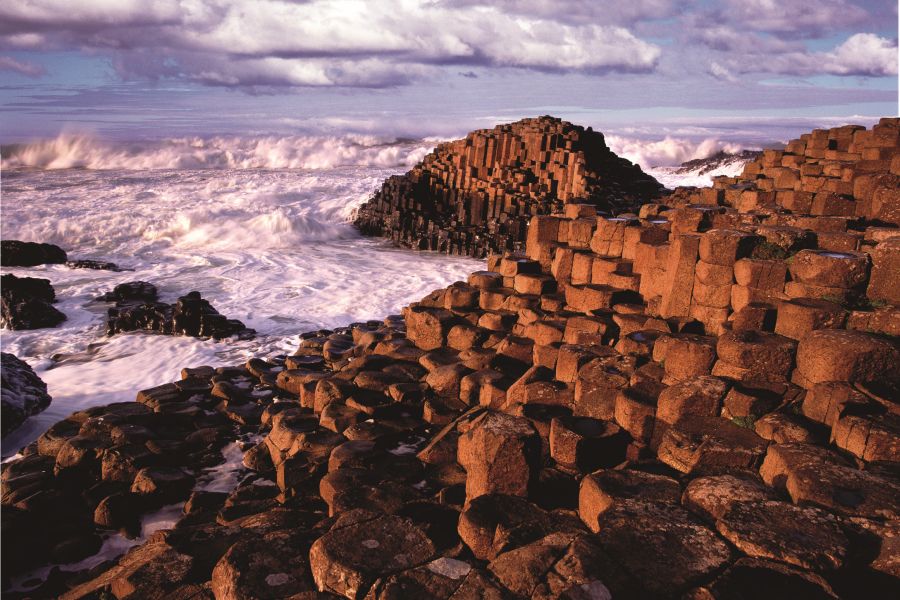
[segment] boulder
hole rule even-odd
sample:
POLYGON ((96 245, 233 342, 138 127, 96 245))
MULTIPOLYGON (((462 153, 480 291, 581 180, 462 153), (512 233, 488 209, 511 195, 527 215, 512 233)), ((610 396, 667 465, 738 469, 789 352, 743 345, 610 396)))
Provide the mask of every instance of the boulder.
POLYGON ((487 411, 472 422, 468 431, 461 435, 458 442, 458 461, 466 470, 466 499, 470 501, 484 494, 495 493, 526 496, 531 482, 540 466, 541 452, 541 438, 528 419, 491 411, 487 411))
POLYGON ((0 244, 0 265, 10 267, 29 267, 47 264, 62 264, 67 262, 66 252, 56 245, 45 243, 26 242, 15 240, 3 240, 0 244))
POLYGON ((681 496, 681 488, 677 481, 667 476, 631 469, 603 469, 587 475, 582 479, 579 490, 578 507, 579 516, 588 528, 595 532, 599 531, 599 517, 622 501, 634 500, 677 504, 681 496))
POLYGON ((868 276, 869 257, 865 253, 853 252, 836 252, 825 250, 808 250, 802 250, 794 255, 789 267, 792 279, 803 284, 826 287, 849 289, 864 283, 868 276))
POLYGON ((797 366, 795 380, 797 384, 808 389, 816 384, 824 382, 867 382, 885 378, 896 377, 896 367, 900 360, 900 351, 896 342, 864 332, 851 330, 821 329, 811 332, 802 338, 798 346, 796 360, 797 366))
POLYGON ((900 485, 890 478, 880 476, 873 472, 856 469, 839 456, 821 447, 800 443, 771 444, 759 471, 765 482, 769 485, 787 492, 795 503, 817 505, 830 511, 850 516, 884 519, 896 519, 900 512, 900 485))
POLYGON ((328 592, 351 599, 362 598, 377 579, 407 570, 428 562, 434 557, 434 546, 425 533, 410 521, 396 516, 375 514, 357 510, 342 516, 325 535, 314 542, 309 553, 309 562, 316 588, 322 592, 328 592))
POLYGON ((735 502, 716 523, 717 530, 740 550, 750 557, 772 559, 815 571, 833 571, 842 567, 847 559, 849 540, 834 515, 818 508, 798 506, 775 500, 735 502))
POLYGON ((600 546, 631 577, 633 589, 622 597, 636 598, 655 597, 676 597, 691 586, 723 568, 731 558, 731 552, 727 544, 712 531, 694 519, 683 509, 675 505, 626 500, 601 514, 596 538, 600 546))
POLYGON ((753 501, 772 500, 776 499, 776 492, 765 485, 759 477, 752 473, 738 473, 704 476, 693 479, 685 488, 681 501, 683 506, 708 522, 715 523, 736 503, 753 501))
POLYGON ((213 568, 211 578, 211 590, 217 600, 248 600, 252 598, 282 598, 314 590, 313 582, 310 577, 307 553, 297 541, 292 539, 288 532, 274 532, 260 537, 248 534, 231 546, 213 568))
POLYGON ((0 421, 2 421, 2 435, 5 435, 19 427, 29 416, 39 413, 48 407, 52 399, 47 392, 47 386, 35 373, 27 363, 8 353, 0 353, 0 381, 2 381, 2 394, 0 394, 0 421))
POLYGON ((681 419, 666 431, 659 445, 658 454, 659 460, 684 473, 704 473, 735 469, 753 469, 761 460, 766 450, 767 442, 750 430, 739 426, 723 418, 690 415, 681 419))
POLYGON ((29 277, 21 278, 11 274, 2 275, 0 283, 2 290, 0 297, 0 326, 14 330, 34 329, 54 327, 66 319, 65 315, 50 304, 55 301, 55 294, 49 280, 29 277))

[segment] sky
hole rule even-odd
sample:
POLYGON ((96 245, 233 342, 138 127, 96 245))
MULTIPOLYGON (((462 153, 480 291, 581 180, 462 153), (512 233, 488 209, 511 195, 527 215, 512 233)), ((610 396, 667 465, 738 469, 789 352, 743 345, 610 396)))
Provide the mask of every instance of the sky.
POLYGON ((520 117, 550 114, 615 135, 637 138, 716 138, 762 143, 785 140, 811 128, 853 122, 865 124, 898 112, 898 25, 897 0, 628 0, 622 3, 593 0, 369 0, 13 0, 0 3, 0 143, 11 143, 76 131, 111 139, 132 140, 170 136, 374 132, 413 137, 450 137, 520 117))

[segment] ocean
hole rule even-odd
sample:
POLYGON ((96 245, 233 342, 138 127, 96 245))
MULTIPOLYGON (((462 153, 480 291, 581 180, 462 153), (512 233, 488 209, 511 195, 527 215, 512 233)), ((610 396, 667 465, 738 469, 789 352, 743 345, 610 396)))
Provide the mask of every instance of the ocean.
MULTIPOLYGON (((4 269, 16 275, 50 279, 67 320, 57 328, 26 331, 1 331, 2 349, 27 361, 48 386, 52 404, 2 441, 4 458, 38 437, 47 427, 75 411, 94 405, 134 400, 136 391, 178 379, 181 367, 235 365, 255 357, 294 353, 303 332, 396 314, 403 306, 484 266, 482 260, 395 248, 388 241, 363 237, 350 225, 355 210, 391 175, 406 172, 432 148, 436 140, 407 140, 367 135, 179 138, 131 143, 107 142, 84 136, 62 135, 58 138, 4 148, 2 175, 2 238, 53 243, 62 247, 71 258, 111 261, 128 270, 121 272, 69 268, 63 265, 4 269), (110 305, 96 299, 119 283, 143 280, 158 286, 161 301, 171 302, 194 289, 222 313, 258 331, 255 339, 217 341, 137 332, 105 336, 105 316, 110 305)), ((667 186, 708 184, 710 175, 738 173, 743 164, 701 175, 666 167, 648 169, 667 186)))

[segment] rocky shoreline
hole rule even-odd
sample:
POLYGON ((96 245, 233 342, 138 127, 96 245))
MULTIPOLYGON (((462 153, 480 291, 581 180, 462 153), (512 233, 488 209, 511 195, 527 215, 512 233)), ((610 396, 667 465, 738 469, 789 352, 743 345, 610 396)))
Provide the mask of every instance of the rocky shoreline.
MULTIPOLYGON (((184 368, 181 380, 137 393, 136 401, 83 410, 56 424, 2 471, 4 595, 13 598, 579 598, 866 598, 895 596, 900 590, 900 420, 898 416, 900 345, 900 119, 884 119, 869 131, 858 127, 817 130, 748 164, 741 178, 718 178, 710 189, 681 188, 650 203, 639 194, 619 201, 555 193, 561 212, 550 214, 551 205, 518 214, 529 226, 493 240, 460 237, 471 224, 427 225, 414 199, 392 206, 383 189, 373 202, 402 225, 372 229, 412 246, 426 229, 468 254, 496 250, 482 270, 384 319, 305 334, 295 354, 228 367, 184 368), (154 533, 120 557, 72 572, 59 569, 29 582, 26 573, 50 564, 72 564, 94 555, 110 535, 136 535, 143 515, 180 502, 184 507, 174 527, 154 533), (232 447, 242 451, 244 469, 232 490, 198 489, 197 483, 232 447)), ((435 153, 457 161, 478 144, 457 143, 435 153)))

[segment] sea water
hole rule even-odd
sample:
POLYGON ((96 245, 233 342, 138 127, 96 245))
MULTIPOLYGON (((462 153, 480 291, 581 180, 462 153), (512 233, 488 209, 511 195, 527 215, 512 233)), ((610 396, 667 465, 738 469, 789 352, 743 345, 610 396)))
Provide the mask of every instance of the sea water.
POLYGON ((111 402, 135 400, 136 391, 178 379, 181 367, 235 365, 251 358, 293 353, 303 332, 393 315, 406 305, 483 267, 482 260, 395 248, 385 240, 361 237, 351 223, 354 212, 390 175, 404 172, 426 154, 432 144, 355 136, 340 138, 229 138, 170 140, 129 145, 101 143, 88 138, 72 137, 5 149, 2 176, 2 238, 57 243, 72 257, 112 261, 129 271, 117 272, 69 268, 63 265, 3 269, 5 273, 50 279, 67 320, 54 329, 1 332, 2 349, 26 360, 46 383, 53 400, 49 408, 3 440, 4 457, 33 440, 50 425, 76 410, 111 402), (170 302, 195 289, 221 313, 259 332, 251 341, 197 339, 138 332, 106 336, 104 323, 109 305, 96 299, 117 284, 138 279, 158 286, 161 301, 170 302))

